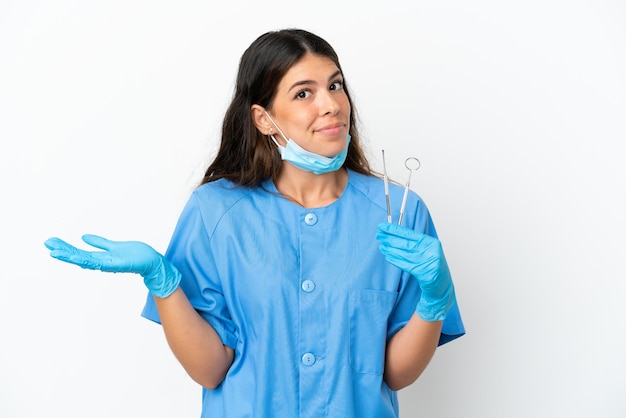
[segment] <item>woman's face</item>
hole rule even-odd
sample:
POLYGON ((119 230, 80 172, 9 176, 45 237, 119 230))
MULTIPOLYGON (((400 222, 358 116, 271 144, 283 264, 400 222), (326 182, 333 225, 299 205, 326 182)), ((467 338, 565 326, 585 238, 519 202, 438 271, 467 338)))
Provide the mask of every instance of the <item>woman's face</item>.
MULTIPOLYGON (((306 54, 303 58, 290 68, 279 83, 272 107, 269 112, 274 121, 286 136, 308 151, 330 157, 338 154, 345 149, 350 121, 350 104, 343 87, 343 77, 338 67, 329 58, 311 54, 306 54)), ((276 131, 274 126, 275 137, 283 146, 285 142, 276 131)))

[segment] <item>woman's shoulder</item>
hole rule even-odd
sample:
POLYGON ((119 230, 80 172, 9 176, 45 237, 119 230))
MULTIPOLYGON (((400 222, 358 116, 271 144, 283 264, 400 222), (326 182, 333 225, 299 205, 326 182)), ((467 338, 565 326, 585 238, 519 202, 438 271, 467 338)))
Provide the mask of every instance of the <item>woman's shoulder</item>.
MULTIPOLYGON (((349 170, 349 183, 357 193, 361 195, 361 198, 372 202, 373 204, 386 210, 386 198, 384 181, 381 177, 374 175, 368 175, 355 172, 349 170)), ((407 217, 413 217, 417 214, 424 215, 428 215, 428 210, 422 198, 414 191, 409 189, 405 210, 407 217)), ((401 203, 404 198, 405 186, 391 180, 389 180, 388 185, 391 206, 394 213, 394 217, 397 218, 401 203)))
MULTIPOLYGON (((373 174, 367 175, 352 171, 349 171, 349 182, 355 187, 368 195, 379 197, 382 191, 384 197, 384 181, 381 175, 373 174)), ((405 187, 397 181, 393 179, 389 179, 388 184, 389 191, 391 195, 403 195, 405 187)), ((410 189, 409 194, 421 201, 421 198, 414 190, 410 189)))
POLYGON ((208 231, 212 231, 224 216, 235 208, 240 207, 247 207, 251 205, 240 205, 251 200, 251 194, 255 192, 255 188, 241 186, 224 179, 219 179, 199 186, 192 192, 181 215, 181 219, 201 219, 208 231))
POLYGON ((368 188, 375 187, 379 184, 382 184, 382 179, 377 176, 373 174, 365 174, 350 170, 348 170, 348 182, 353 186, 359 188, 368 188))
MULTIPOLYGON (((365 196, 373 200, 378 201, 382 198, 384 201, 384 183, 382 177, 372 174, 364 174, 352 171, 349 171, 349 184, 365 196)), ((400 186, 390 181, 388 185, 391 193, 394 194, 401 190, 400 186)))
POLYGON ((238 185, 226 179, 220 179, 203 184, 199 186, 193 191, 192 196, 200 202, 210 201, 211 206, 221 206, 226 207, 231 206, 234 202, 238 201, 254 192, 255 188, 238 185))

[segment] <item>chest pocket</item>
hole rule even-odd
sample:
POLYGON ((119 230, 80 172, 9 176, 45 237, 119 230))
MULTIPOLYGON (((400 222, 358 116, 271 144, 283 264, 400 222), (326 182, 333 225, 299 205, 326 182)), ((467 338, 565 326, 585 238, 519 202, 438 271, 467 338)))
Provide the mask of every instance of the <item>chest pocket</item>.
POLYGON ((359 289, 349 291, 350 346, 349 351, 349 359, 352 369, 358 373, 382 375, 384 368, 384 362, 388 319, 398 294, 394 292, 379 290, 359 289))

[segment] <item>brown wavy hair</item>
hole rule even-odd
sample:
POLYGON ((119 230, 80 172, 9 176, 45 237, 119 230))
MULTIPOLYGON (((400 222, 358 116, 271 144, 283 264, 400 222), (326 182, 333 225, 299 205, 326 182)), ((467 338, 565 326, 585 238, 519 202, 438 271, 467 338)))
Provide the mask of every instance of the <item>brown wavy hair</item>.
MULTIPOLYGON (((315 34, 299 29, 284 29, 263 34, 249 46, 240 59, 234 94, 223 121, 220 147, 216 156, 207 169, 201 184, 225 178, 239 185, 253 187, 270 178, 276 180, 282 165, 282 160, 274 144, 264 135, 259 132, 254 124, 251 113, 251 105, 256 104, 270 110, 279 84, 288 70, 308 53, 330 58, 341 72, 338 56, 330 44, 315 34)), ((344 89, 351 106, 350 123, 350 131, 351 139, 344 167, 363 174, 372 175, 372 171, 360 145, 355 108, 350 97, 349 91, 344 80, 344 89)))

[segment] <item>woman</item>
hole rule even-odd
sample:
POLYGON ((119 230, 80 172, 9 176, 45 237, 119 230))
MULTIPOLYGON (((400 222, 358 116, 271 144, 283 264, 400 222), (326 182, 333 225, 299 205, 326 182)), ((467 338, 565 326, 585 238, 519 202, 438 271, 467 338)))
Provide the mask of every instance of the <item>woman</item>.
MULTIPOLYGON (((398 417, 397 391, 415 381, 428 364, 438 346, 464 334, 448 268, 427 208, 417 195, 411 193, 404 216, 405 226, 388 223, 382 180, 374 176, 360 146, 354 110, 337 56, 329 43, 309 32, 292 29, 266 33, 253 42, 241 58, 234 97, 225 115, 220 150, 183 210, 165 257, 141 242, 115 242, 91 235, 83 237, 84 241, 105 251, 84 252, 54 237, 46 242, 52 256, 87 268, 141 273, 150 293, 142 316, 161 323, 171 349, 189 375, 203 387, 203 417, 398 417)), ((391 200, 400 201, 402 188, 391 185, 391 200)))

